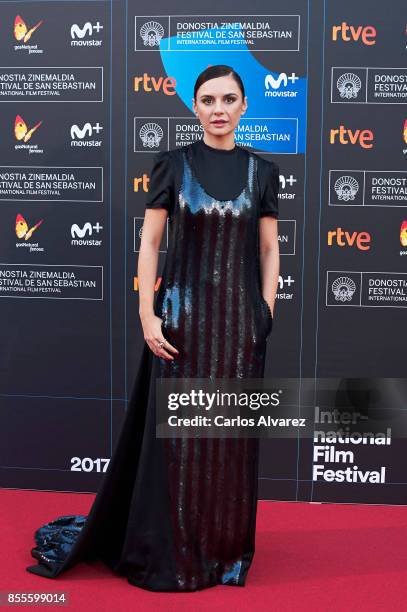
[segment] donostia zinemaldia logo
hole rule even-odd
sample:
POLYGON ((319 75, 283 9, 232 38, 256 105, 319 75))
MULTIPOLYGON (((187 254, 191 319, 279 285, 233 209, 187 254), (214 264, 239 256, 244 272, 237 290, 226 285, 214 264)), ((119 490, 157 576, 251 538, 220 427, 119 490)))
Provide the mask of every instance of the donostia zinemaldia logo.
POLYGON ((341 96, 339 97, 348 99, 357 98, 359 92, 362 86, 361 80, 356 74, 352 73, 345 73, 340 76, 337 81, 337 87, 341 96))
POLYGON ((352 279, 348 277, 343 276, 336 279, 332 284, 332 291, 334 294, 336 301, 346 302, 347 301, 351 301, 354 294, 356 290, 356 285, 352 279))
POLYGON ((158 147, 163 136, 163 131, 161 127, 156 123, 150 122, 145 124, 141 127, 139 131, 139 135, 142 141, 144 147, 153 148, 158 147))
POLYGON ((349 201, 354 200, 357 193, 359 189, 359 184, 356 179, 350 176, 341 176, 335 181, 334 188, 338 198, 338 200, 349 201))
POLYGON ((163 26, 159 23, 154 21, 150 21, 143 24, 140 29, 140 34, 143 40, 145 46, 153 47, 154 46, 159 46, 160 41, 164 35, 164 30, 163 26))

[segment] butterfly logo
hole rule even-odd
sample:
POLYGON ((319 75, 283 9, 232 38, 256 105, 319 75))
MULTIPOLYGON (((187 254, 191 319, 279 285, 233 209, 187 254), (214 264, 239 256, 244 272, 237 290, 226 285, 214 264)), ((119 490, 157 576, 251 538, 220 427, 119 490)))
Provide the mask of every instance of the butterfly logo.
POLYGON ((43 223, 43 219, 36 223, 33 227, 29 229, 27 223, 25 219, 22 215, 18 213, 16 219, 16 234, 19 239, 23 239, 27 240, 31 237, 32 233, 43 223))
POLYGON ((43 22, 41 19, 35 26, 30 29, 29 30, 25 22, 20 15, 17 15, 14 22, 14 36, 17 41, 23 41, 24 43, 28 41, 34 32, 43 22))
POLYGON ((29 130, 26 123, 23 118, 18 114, 15 119, 14 130, 15 136, 18 141, 22 140, 26 142, 30 139, 35 130, 42 124, 42 120, 29 130))

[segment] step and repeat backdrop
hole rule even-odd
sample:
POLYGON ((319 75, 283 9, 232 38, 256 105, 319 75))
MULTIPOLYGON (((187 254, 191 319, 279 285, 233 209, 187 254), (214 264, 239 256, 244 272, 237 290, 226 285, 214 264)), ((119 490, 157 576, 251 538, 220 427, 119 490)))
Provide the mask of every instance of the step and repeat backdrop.
MULTIPOLYGON (((347 426, 367 418, 363 393, 350 409, 298 404, 298 416, 313 420, 316 434, 308 438, 262 440, 259 498, 321 502, 407 504, 407 478, 404 459, 407 443, 403 436, 407 287, 407 17, 402 0, 393 0, 391 11, 379 1, 283 0, 242 2, 219 0, 215 15, 206 15, 207 5, 185 1, 53 0, 0 3, 0 125, 0 315, 1 319, 0 386, 0 487, 95 492, 109 463, 133 387, 144 341, 138 314, 137 264, 146 196, 155 152, 182 147, 203 136, 192 110, 193 87, 198 74, 210 64, 229 64, 243 77, 249 106, 236 131, 236 142, 280 164, 279 233, 281 264, 273 332, 269 339, 266 375, 314 382, 329 379, 335 389, 355 394, 355 378, 364 392, 380 380, 389 402, 380 404, 382 428, 374 436, 350 434, 347 426), (343 435, 323 435, 320 430, 328 422, 343 425, 343 435)), ((169 243, 166 230, 160 248, 157 290, 169 243)))

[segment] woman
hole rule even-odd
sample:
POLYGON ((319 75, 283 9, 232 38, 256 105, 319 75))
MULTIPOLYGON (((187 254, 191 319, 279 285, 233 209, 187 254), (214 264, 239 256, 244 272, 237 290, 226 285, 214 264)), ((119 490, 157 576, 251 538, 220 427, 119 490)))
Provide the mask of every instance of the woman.
POLYGON ((191 378, 263 378, 267 338, 271 331, 279 271, 279 255, 277 230, 279 167, 234 143, 234 131, 248 104, 240 76, 230 66, 216 65, 201 72, 194 87, 193 110, 203 126, 203 139, 180 149, 157 154, 151 176, 138 265, 140 304, 139 310, 145 343, 137 378, 119 439, 104 480, 88 516, 72 515, 56 519, 36 531, 37 546, 31 552, 40 564, 27 568, 30 572, 53 578, 80 560, 100 558, 115 571, 126 576, 130 584, 157 591, 193 591, 220 584, 243 586, 254 554, 259 440, 255 438, 191 439, 155 438, 155 382, 158 377, 191 378), (164 271, 155 305, 153 300, 159 247, 168 217, 170 237, 164 271))

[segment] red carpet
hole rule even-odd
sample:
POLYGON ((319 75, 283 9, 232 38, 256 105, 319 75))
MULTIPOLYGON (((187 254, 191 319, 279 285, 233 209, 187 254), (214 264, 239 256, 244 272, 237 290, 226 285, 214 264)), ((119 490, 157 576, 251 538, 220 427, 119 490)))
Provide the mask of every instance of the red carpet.
POLYGON ((133 611, 137 610, 194 611, 265 610, 278 612, 303 610, 356 612, 390 610, 394 612, 407 610, 407 507, 314 504, 278 502, 259 502, 256 555, 245 587, 220 586, 193 593, 153 593, 131 586, 124 577, 114 574, 101 563, 81 563, 54 580, 39 577, 26 572, 25 566, 35 563, 29 552, 34 543, 33 532, 41 524, 63 514, 87 514, 94 495, 4 490, 0 491, 1 568, 0 573, 0 591, 17 591, 67 592, 70 600, 68 609, 78 611, 133 611))

